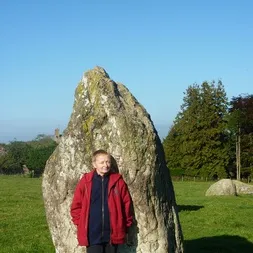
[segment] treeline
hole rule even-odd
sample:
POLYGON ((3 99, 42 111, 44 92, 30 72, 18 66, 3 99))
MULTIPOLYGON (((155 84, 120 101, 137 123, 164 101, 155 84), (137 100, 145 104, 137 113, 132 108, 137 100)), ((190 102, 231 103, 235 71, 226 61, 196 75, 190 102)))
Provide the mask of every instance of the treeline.
POLYGON ((20 141, 13 141, 8 144, 0 144, 1 148, 0 159, 0 174, 19 174, 24 172, 24 167, 27 168, 34 173, 35 176, 39 176, 43 173, 45 166, 46 162, 55 149, 57 144, 51 137, 42 134, 37 136, 34 140, 26 142, 20 141))
POLYGON ((175 176, 185 176, 209 178, 236 178, 240 180, 242 176, 246 178, 253 175, 253 95, 240 95, 237 97, 233 97, 231 101, 228 101, 224 87, 221 81, 216 82, 204 82, 200 85, 196 84, 190 85, 184 94, 183 102, 180 111, 177 115, 163 143, 167 164, 171 171, 171 174, 175 176))
MULTIPOLYGON (((180 111, 177 115, 163 142, 167 166, 170 168, 172 176, 182 176, 210 178, 236 178, 240 180, 242 177, 247 178, 253 175, 253 95, 240 95, 237 97, 233 97, 231 101, 228 100, 224 87, 221 81, 216 82, 204 82, 200 85, 196 84, 190 85, 184 94, 183 102, 180 111)), ((33 140, 28 142, 14 141, 7 144, 0 144, 0 173, 9 174, 23 173, 24 164, 38 176, 43 173, 46 162, 55 149, 58 144, 49 136, 43 135, 39 135, 33 140)))

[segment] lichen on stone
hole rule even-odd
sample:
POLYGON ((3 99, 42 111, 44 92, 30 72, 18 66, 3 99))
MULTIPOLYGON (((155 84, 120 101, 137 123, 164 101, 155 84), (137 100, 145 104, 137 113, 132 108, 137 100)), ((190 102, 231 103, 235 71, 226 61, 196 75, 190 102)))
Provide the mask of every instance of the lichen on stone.
POLYGON ((84 88, 82 81, 81 83, 80 81, 77 87, 75 92, 77 96, 81 96, 83 94, 84 88))

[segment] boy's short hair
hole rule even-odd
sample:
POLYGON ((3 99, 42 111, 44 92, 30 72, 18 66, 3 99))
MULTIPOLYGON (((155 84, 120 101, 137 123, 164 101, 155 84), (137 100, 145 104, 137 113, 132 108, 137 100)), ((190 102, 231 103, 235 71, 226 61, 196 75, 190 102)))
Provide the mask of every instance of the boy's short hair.
POLYGON ((95 162, 97 156, 100 155, 109 155, 107 156, 111 157, 109 153, 104 150, 100 149, 96 151, 92 154, 92 162, 95 162))

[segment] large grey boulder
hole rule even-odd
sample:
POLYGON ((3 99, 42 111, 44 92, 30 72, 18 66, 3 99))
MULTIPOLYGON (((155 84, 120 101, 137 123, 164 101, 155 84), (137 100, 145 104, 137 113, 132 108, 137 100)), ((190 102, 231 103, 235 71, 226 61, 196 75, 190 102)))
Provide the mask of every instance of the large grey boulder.
POLYGON ((73 110, 67 129, 65 130, 58 146, 47 162, 43 178, 42 187, 47 219, 55 248, 57 253, 75 253, 86 252, 84 247, 78 247, 76 237, 76 228, 71 222, 69 211, 75 187, 82 174, 91 170, 91 153, 98 149, 104 149, 111 153, 117 163, 119 171, 123 176, 128 185, 133 200, 135 216, 135 223, 132 228, 129 235, 132 246, 122 245, 119 252, 158 253, 183 253, 183 240, 175 200, 174 192, 168 168, 166 166, 163 147, 148 113, 136 100, 124 85, 112 81, 104 69, 97 67, 84 74, 76 89, 73 110))
POLYGON ((211 185, 207 191, 206 192, 206 196, 210 196, 227 195, 232 195, 249 194, 253 194, 253 185, 251 185, 241 182, 237 180, 225 179, 223 179, 211 185))
POLYGON ((235 183, 236 191, 237 195, 246 194, 253 194, 253 185, 252 185, 245 183, 242 182, 237 180, 233 180, 234 185, 235 183))
POLYGON ((206 192, 206 196, 221 195, 236 195, 236 190, 235 185, 234 185, 232 180, 230 179, 223 179, 211 185, 207 191, 206 192))

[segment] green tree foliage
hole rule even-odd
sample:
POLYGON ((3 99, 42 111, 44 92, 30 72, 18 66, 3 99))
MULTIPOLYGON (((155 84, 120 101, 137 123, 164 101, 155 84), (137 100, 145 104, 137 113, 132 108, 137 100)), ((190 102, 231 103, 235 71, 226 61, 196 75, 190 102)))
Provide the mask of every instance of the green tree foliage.
POLYGON ((26 165, 30 170, 34 170, 35 174, 38 175, 42 174, 44 170, 46 162, 50 156, 53 152, 57 145, 57 143, 48 136, 44 135, 39 135, 32 141, 26 142, 18 141, 14 141, 7 144, 1 145, 6 150, 0 154, 0 173, 9 174, 16 174, 23 173, 23 165, 26 165))
POLYGON ((236 144, 240 136, 240 162, 242 167, 241 172, 242 176, 246 177, 253 172, 253 95, 240 95, 237 97, 233 97, 230 103, 229 113, 229 123, 228 127, 230 132, 231 138, 230 152, 231 154, 230 166, 235 172, 236 162, 236 144))
POLYGON ((50 156, 53 152, 57 145, 55 142, 47 146, 45 146, 33 148, 29 154, 29 157, 26 163, 27 167, 34 170, 35 174, 35 175, 39 175, 43 173, 46 163, 46 162, 50 156))
POLYGON ((228 162, 228 150, 226 144, 227 139, 226 128, 226 118, 228 104, 225 91, 221 81, 218 81, 217 86, 214 81, 213 83, 204 82, 200 85, 195 84, 187 88, 181 109, 176 118, 173 125, 163 143, 168 167, 172 169, 183 170, 185 175, 209 177, 226 177, 226 170, 228 162))
POLYGON ((8 160, 8 166, 6 169, 8 174, 18 173, 22 173, 23 169, 23 165, 27 163, 26 162, 28 159, 31 148, 26 142, 18 141, 14 141, 7 145, 6 144, 6 148, 8 160))
POLYGON ((248 134, 253 133, 253 95, 241 95, 237 97, 233 97, 230 103, 230 106, 229 111, 231 115, 231 120, 230 118, 231 123, 230 127, 237 131, 239 126, 242 134, 248 134))
POLYGON ((0 155, 0 173, 3 174, 8 174, 13 173, 15 162, 14 158, 13 157, 10 153, 5 153, 0 155))
POLYGON ((52 145, 56 145, 55 141, 51 138, 52 137, 44 134, 38 134, 34 140, 28 142, 28 144, 32 146, 34 148, 38 148, 47 147, 52 145))

